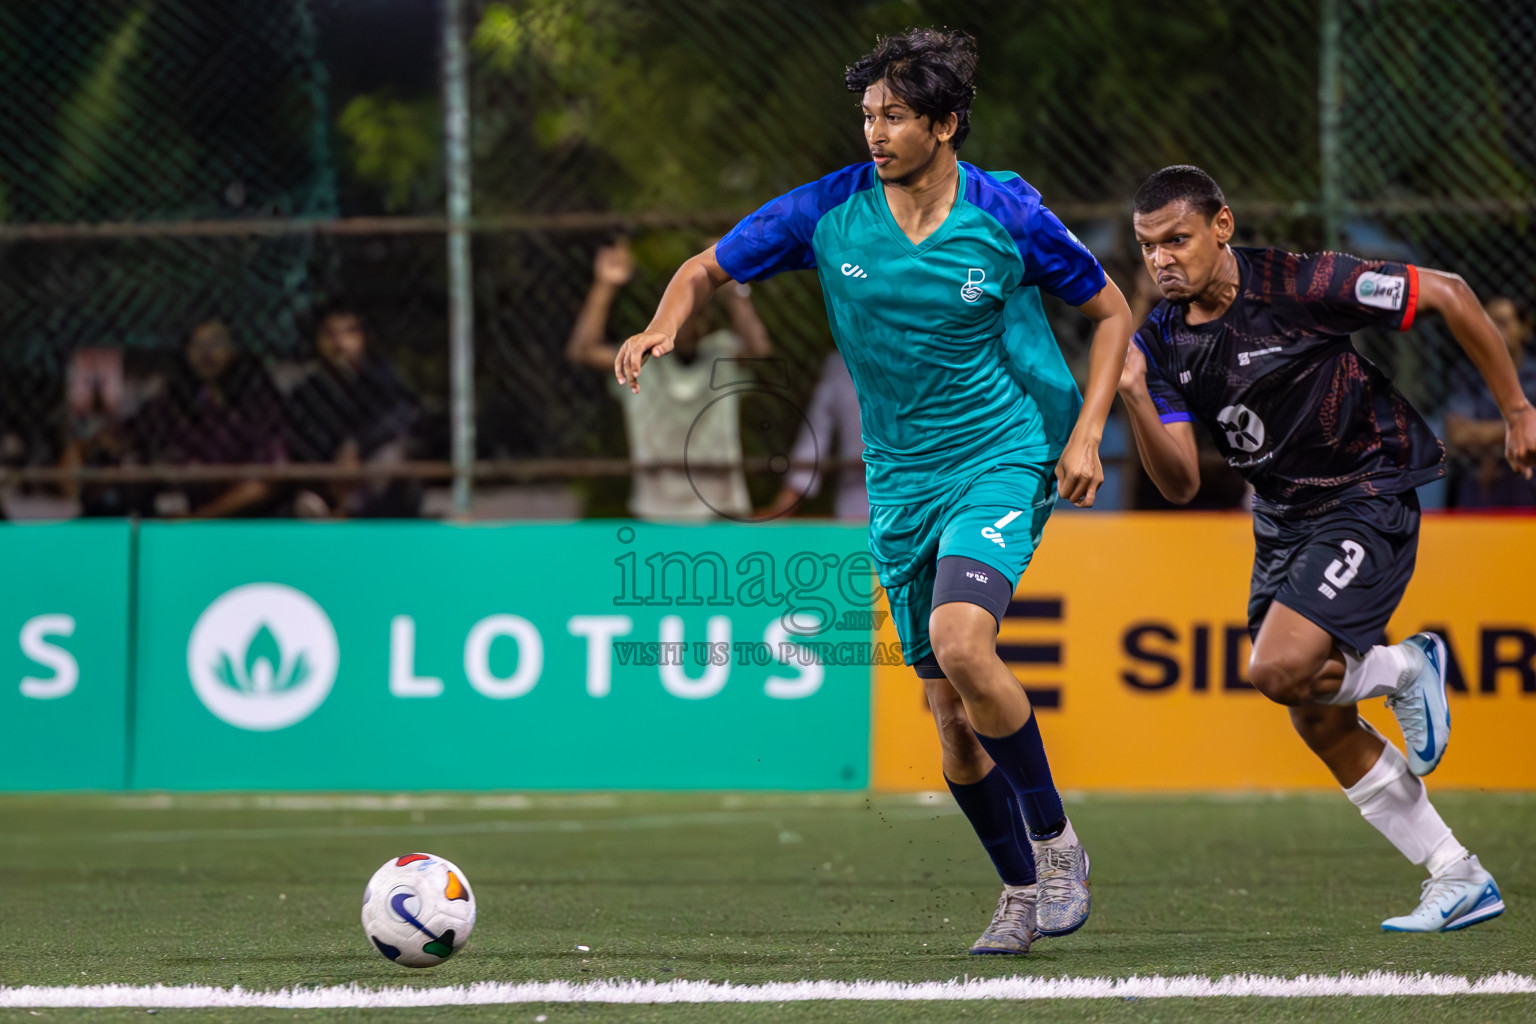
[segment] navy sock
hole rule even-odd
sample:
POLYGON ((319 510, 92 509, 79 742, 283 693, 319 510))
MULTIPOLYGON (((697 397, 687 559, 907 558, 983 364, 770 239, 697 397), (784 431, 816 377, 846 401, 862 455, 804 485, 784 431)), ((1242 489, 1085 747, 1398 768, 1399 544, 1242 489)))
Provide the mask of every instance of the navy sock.
POLYGON ((1015 790, 1030 839, 1038 841, 1054 838, 1065 828, 1066 817, 1062 803, 1054 785, 1035 715, 1032 711, 1025 724, 1013 734, 1005 737, 988 737, 977 733, 978 740, 1015 790))
POLYGON ((1036 880, 1033 852, 1027 838, 1013 788, 1001 771, 994 767, 983 779, 976 783, 962 784, 946 779, 949 788, 992 860, 1002 881, 1008 886, 1032 885, 1036 880))

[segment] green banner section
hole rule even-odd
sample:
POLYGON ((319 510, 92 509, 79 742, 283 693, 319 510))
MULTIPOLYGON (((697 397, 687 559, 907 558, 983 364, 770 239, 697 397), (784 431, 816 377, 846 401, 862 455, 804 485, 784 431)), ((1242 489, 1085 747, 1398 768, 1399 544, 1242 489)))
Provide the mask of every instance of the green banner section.
POLYGON ((125 785, 129 641, 130 528, 126 523, 86 522, 43 526, 0 526, 0 558, 6 584, 0 591, 0 719, 5 725, 0 745, 0 790, 120 789, 125 785))
POLYGON ((863 528, 793 525, 670 527, 613 521, 564 525, 461 526, 427 523, 146 524, 139 532, 138 656, 133 777, 136 787, 173 789, 863 788, 868 780, 870 662, 900 656, 872 644, 873 579, 863 528))

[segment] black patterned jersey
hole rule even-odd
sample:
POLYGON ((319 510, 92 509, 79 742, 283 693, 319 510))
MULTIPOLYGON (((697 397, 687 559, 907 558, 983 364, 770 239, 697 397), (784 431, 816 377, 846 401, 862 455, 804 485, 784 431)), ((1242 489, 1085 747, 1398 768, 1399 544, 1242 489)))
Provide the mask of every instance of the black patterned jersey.
POLYGON ((1256 509, 1281 518, 1297 518, 1321 512, 1353 497, 1404 492, 1443 475, 1444 445, 1380 369, 1355 351, 1349 333, 1372 326, 1406 330, 1415 319, 1419 274, 1412 265, 1363 259, 1340 253, 1295 254, 1276 249, 1234 247, 1241 279, 1239 294, 1221 318, 1192 326, 1185 321, 1187 305, 1161 301, 1138 331, 1134 341, 1146 355, 1148 389, 1163 422, 1196 420, 1206 427, 1224 456, 1254 487, 1256 509))

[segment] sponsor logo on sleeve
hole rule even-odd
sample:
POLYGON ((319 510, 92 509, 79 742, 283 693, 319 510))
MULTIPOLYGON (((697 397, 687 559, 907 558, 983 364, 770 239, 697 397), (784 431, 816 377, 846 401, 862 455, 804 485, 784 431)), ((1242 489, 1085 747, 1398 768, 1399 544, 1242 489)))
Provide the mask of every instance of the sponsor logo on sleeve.
POLYGON ((1355 297, 1361 304, 1383 309, 1400 310, 1403 306, 1407 283, 1404 277, 1374 272, 1362 272, 1357 280, 1355 288, 1355 297))

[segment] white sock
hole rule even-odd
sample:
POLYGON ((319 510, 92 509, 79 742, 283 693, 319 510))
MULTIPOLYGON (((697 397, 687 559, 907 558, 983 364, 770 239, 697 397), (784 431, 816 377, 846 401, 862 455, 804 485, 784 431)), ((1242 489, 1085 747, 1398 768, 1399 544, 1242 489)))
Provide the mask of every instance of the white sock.
POLYGON ((1344 651, 1346 669, 1339 689, 1336 693, 1314 697, 1315 703, 1333 705, 1351 705, 1370 698, 1387 696, 1395 692, 1409 672, 1418 669, 1419 663, 1408 648, 1401 645, 1375 646, 1360 657, 1344 651))
POLYGON ((1429 801, 1422 781, 1411 774, 1403 757, 1391 743, 1387 743, 1376 763, 1359 782, 1343 791, 1369 823, 1379 831, 1412 863, 1426 866, 1432 876, 1437 875, 1467 856, 1467 851, 1457 840, 1429 801))
POLYGON ((1029 885, 1017 886, 1005 884, 1004 889, 1011 893, 1027 893, 1036 890, 1036 883, 1030 883, 1029 885))

